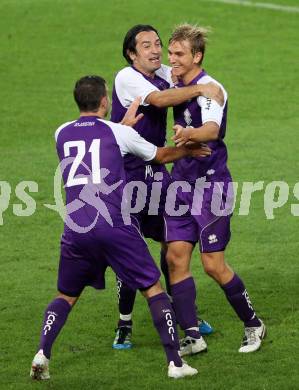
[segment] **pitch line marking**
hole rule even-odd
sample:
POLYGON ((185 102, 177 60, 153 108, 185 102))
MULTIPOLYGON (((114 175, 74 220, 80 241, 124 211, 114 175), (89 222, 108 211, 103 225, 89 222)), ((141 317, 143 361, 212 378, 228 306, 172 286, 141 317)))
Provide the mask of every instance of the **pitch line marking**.
POLYGON ((219 3, 229 4, 240 5, 250 7, 262 8, 279 11, 286 12, 295 13, 299 13, 299 7, 291 6, 287 6, 278 4, 268 3, 259 3, 261 2, 256 3, 246 0, 209 0, 211 1, 219 3))

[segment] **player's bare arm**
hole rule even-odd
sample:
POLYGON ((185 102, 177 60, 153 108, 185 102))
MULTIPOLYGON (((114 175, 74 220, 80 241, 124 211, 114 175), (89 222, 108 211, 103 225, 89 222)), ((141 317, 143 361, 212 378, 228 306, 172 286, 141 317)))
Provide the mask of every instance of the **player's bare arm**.
POLYGON ((199 145, 195 148, 190 148, 186 146, 174 147, 161 147, 157 148, 156 156, 153 161, 160 164, 163 164, 176 161, 177 160, 184 157, 206 157, 211 155, 211 149, 206 145, 199 145))
POLYGON ((199 143, 203 142, 214 141, 218 139, 219 133, 219 125, 215 122, 210 121, 205 123, 201 127, 197 128, 193 128, 189 127, 185 128, 179 125, 174 125, 173 128, 175 134, 172 138, 178 148, 189 143, 199 143))
POLYGON ((216 100, 222 107, 224 103, 224 96, 221 88, 215 83, 211 82, 205 84, 198 84, 190 86, 179 88, 171 88, 167 90, 151 92, 146 98, 145 101, 147 103, 161 108, 166 107, 175 106, 183 102, 196 97, 200 96, 204 96, 211 99, 216 100))

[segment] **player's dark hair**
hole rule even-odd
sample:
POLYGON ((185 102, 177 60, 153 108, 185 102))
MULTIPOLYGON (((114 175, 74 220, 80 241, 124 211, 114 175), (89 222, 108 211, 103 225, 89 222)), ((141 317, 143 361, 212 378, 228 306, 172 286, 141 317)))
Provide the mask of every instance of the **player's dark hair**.
POLYGON ((74 98, 79 108, 80 112, 97 112, 99 108, 102 98, 107 95, 106 86, 106 82, 102 77, 93 75, 91 76, 85 76, 81 78, 76 82, 73 93, 74 94, 74 98))
POLYGON ((146 25, 138 24, 140 25, 136 25, 129 30, 126 35, 123 42, 123 55, 129 64, 132 64, 133 62, 129 56, 129 52, 134 53, 136 53, 136 36, 141 32, 145 32, 154 31, 158 36, 160 40, 162 47, 162 41, 157 30, 153 27, 150 25, 146 25))

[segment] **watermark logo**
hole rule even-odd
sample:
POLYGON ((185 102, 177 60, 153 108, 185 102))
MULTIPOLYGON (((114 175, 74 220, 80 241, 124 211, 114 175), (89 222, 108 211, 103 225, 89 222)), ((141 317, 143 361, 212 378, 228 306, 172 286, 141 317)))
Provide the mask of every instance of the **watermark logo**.
MULTIPOLYGON (((91 230, 100 220, 106 221, 110 226, 114 226, 114 215, 116 209, 122 219, 123 223, 127 225, 131 224, 131 215, 145 210, 150 215, 157 215, 164 208, 166 215, 176 217, 187 215, 201 216, 208 206, 212 215, 219 217, 232 215, 247 216, 253 209, 253 196, 259 192, 259 198, 263 200, 263 208, 266 219, 274 220, 276 211, 286 205, 292 195, 299 201, 299 182, 295 184, 292 189, 285 181, 273 181, 267 184, 263 181, 251 182, 223 182, 211 181, 207 171, 207 176, 198 178, 194 184, 186 181, 169 181, 169 177, 163 177, 163 172, 154 172, 152 178, 152 182, 150 186, 143 181, 133 181, 126 183, 124 178, 113 181, 113 175, 105 168, 100 168, 97 176, 98 180, 94 185, 93 180, 95 176, 84 162, 80 162, 88 174, 72 176, 75 181, 84 178, 85 185, 66 186, 63 182, 63 175, 67 168, 74 163, 74 157, 66 157, 56 169, 53 182, 54 204, 43 204, 43 206, 59 214, 69 228, 78 233, 85 233, 91 230), (77 217, 81 209, 82 213, 87 208, 92 211, 86 224, 81 224, 77 217), (67 199, 72 199, 65 205, 63 191, 67 191, 67 199), (170 183, 165 187, 164 179, 170 183), (238 207, 236 207, 237 195, 239 200, 238 207)), ((36 212, 37 206, 33 195, 39 191, 38 183, 31 181, 22 181, 13 188, 8 181, 0 181, 0 226, 4 224, 6 210, 11 206, 14 215, 18 217, 29 217, 36 212)), ((288 205, 290 211, 293 216, 299 216, 299 203, 294 203, 288 205)))

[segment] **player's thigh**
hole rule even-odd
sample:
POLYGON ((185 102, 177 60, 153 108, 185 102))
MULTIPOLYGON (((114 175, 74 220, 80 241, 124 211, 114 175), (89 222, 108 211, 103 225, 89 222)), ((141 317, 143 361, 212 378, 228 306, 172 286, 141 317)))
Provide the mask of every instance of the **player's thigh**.
POLYGON ((198 224, 192 215, 180 216, 170 216, 166 214, 164 215, 165 233, 165 240, 168 246, 168 242, 182 241, 194 243, 198 241, 198 224))
POLYGON ((62 294, 69 297, 79 297, 85 287, 88 283, 88 278, 90 265, 85 259, 80 256, 76 255, 74 250, 68 245, 61 245, 61 251, 58 274, 57 287, 58 291, 62 294))
POLYGON ((195 218, 198 224, 199 236, 199 244, 200 252, 203 253, 221 252, 225 250, 230 240, 231 235, 230 226, 230 216, 219 217, 211 216, 208 218, 204 218, 201 216, 196 216, 195 218))
POLYGON ((119 278, 128 286, 133 289, 145 289, 155 284, 160 279, 160 272, 149 251, 146 243, 138 230, 135 226, 131 225, 130 226, 114 227, 112 232, 107 231, 104 233, 111 236, 113 233, 113 240, 109 240, 105 245, 105 258, 119 278))
POLYGON ((98 289, 103 289, 105 286, 104 276, 107 265, 104 259, 97 261, 89 252, 88 248, 92 248, 91 253, 97 253, 93 238, 93 237, 87 234, 81 235, 69 231, 64 233, 61 240, 60 259, 59 265, 57 286, 60 293, 68 297, 79 297, 83 290, 88 285, 98 289))

